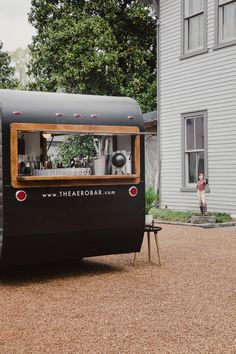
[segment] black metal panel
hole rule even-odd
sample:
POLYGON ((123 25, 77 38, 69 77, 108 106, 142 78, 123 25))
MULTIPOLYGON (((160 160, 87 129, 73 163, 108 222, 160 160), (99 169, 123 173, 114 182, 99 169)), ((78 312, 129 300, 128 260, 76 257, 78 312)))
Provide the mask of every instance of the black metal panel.
POLYGON ((139 251, 142 244, 144 225, 144 140, 141 136, 141 182, 137 186, 139 194, 135 197, 130 197, 129 192, 130 185, 120 185, 93 187, 75 187, 27 188, 26 191, 28 196, 25 202, 17 202, 15 195, 17 189, 12 188, 10 180, 10 123, 19 122, 54 124, 79 124, 137 126, 143 131, 143 121, 139 107, 133 99, 125 98, 43 93, 0 90, 0 106, 2 103, 3 173, 3 246, 0 264, 4 265, 46 261, 55 259, 76 258, 91 256, 139 251), (13 111, 22 111, 21 116, 14 115, 13 111), (64 117, 57 117, 55 113, 63 113, 64 117), (73 117, 76 112, 80 113, 81 117, 73 117), (92 118, 91 114, 97 114, 98 118, 92 118), (127 117, 133 116, 134 120, 127 117))
POLYGON ((3 237, 3 182, 2 165, 2 120, 0 115, 0 258, 1 256, 2 247, 3 237))
POLYGON ((5 187, 5 205, 9 212, 5 212, 4 223, 4 245, 2 255, 2 264, 13 264, 64 258, 93 256, 98 255, 139 251, 142 244, 144 223, 144 190, 141 183, 138 187, 138 194, 135 198, 129 195, 130 185, 92 187, 50 188, 37 188, 27 189, 28 196, 25 202, 17 202, 15 196, 16 190, 10 187, 5 187))

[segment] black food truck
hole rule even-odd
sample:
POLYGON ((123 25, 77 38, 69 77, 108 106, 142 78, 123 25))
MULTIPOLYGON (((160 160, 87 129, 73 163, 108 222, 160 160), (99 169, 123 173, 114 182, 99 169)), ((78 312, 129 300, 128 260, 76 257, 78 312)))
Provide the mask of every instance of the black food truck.
POLYGON ((0 265, 5 266, 64 259, 80 259, 84 257, 140 251, 143 238, 145 217, 144 204, 144 161, 143 120, 139 106, 133 99, 122 97, 112 97, 51 93, 30 92, 6 90, 0 90, 0 116, 1 120, 0 145, 0 212, 0 265))

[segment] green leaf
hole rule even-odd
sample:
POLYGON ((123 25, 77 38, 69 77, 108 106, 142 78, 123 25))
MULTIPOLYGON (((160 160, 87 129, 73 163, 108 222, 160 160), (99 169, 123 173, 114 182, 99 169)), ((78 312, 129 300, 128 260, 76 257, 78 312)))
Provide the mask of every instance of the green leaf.
POLYGON ((29 85, 30 89, 46 91, 56 91, 58 87, 63 87, 66 92, 74 93, 108 95, 129 96, 135 98, 139 103, 143 111, 156 110, 156 23, 152 8, 131 0, 89 0, 85 1, 67 0, 33 0, 29 17, 29 21, 38 30, 30 47, 31 57, 29 68, 29 74, 34 76, 34 82, 29 85))
POLYGON ((0 40, 0 88, 5 89, 12 89, 17 87, 18 83, 14 76, 15 70, 11 65, 11 60, 10 55, 2 50, 3 48, 3 44, 0 40))

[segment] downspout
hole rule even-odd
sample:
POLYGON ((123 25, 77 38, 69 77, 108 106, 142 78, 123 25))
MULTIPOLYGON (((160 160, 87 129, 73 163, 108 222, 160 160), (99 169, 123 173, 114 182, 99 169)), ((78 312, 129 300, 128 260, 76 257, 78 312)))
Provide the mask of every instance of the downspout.
POLYGON ((157 147, 158 165, 158 169, 156 177, 155 186, 156 190, 159 191, 160 197, 160 201, 161 199, 161 152, 160 131, 160 111, 161 113, 160 104, 160 0, 153 0, 153 6, 154 6, 157 17, 157 36, 156 40, 157 48, 157 147))
POLYGON ((141 2, 145 4, 152 4, 155 10, 155 11, 157 18, 157 30, 156 28, 157 34, 156 38, 157 50, 157 145, 158 165, 158 169, 157 173, 155 177, 155 188, 158 192, 159 190, 160 198, 161 201, 161 152, 160 131, 160 115, 161 111, 160 104, 160 0, 138 0, 141 2))

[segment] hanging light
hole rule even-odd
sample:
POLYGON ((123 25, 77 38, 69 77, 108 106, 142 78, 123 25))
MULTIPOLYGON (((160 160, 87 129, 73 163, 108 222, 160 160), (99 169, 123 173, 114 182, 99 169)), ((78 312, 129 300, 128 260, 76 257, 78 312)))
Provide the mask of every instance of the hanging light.
POLYGON ((47 139, 51 138, 51 134, 49 133, 43 133, 42 136, 46 139, 47 139))

